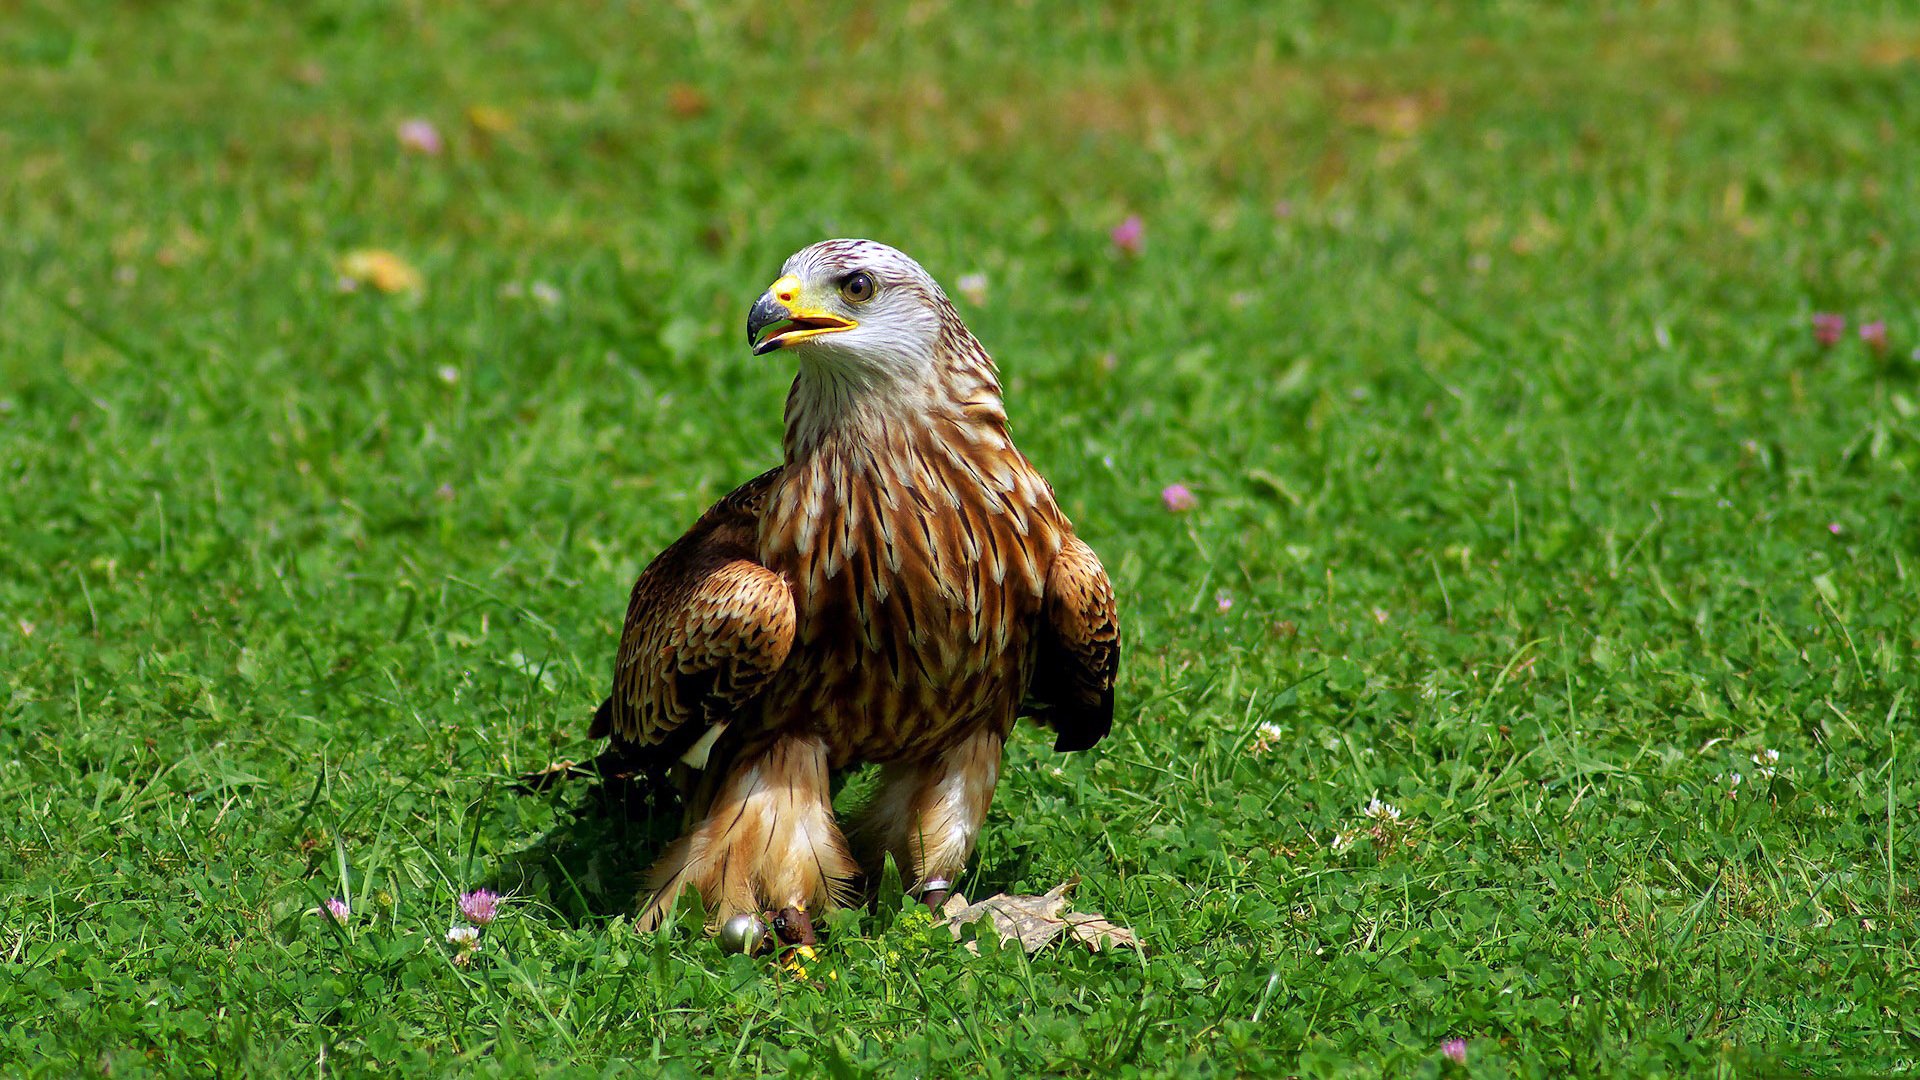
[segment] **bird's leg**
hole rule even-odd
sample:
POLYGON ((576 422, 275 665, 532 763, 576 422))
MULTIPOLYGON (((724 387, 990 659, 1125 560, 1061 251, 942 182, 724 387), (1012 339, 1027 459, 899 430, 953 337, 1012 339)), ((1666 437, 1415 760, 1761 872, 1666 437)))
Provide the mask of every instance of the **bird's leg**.
POLYGON ((920 900, 935 915, 940 914, 951 891, 951 882, 940 877, 920 883, 920 900))
POLYGON ((938 915, 972 851, 990 805, 999 770, 1004 734, 996 730, 982 730, 929 761, 886 765, 879 793, 862 812, 853 832, 870 875, 876 877, 888 854, 908 877, 910 891, 938 915))
POLYGON ((699 891, 716 925, 766 908, 799 910, 841 902, 856 870, 832 815, 825 743, 812 736, 789 736, 720 763, 725 776, 695 803, 703 806, 692 829, 671 846, 648 874, 650 896, 638 924, 642 930, 659 926, 685 888, 699 891))

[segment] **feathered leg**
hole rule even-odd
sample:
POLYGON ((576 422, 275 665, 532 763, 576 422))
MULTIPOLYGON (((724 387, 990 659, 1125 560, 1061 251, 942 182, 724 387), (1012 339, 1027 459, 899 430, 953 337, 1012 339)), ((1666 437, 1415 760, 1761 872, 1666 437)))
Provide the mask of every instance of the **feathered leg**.
POLYGON ((885 765, 880 792, 862 811, 853 831, 869 875, 876 876, 889 853, 909 880, 910 890, 937 911, 966 865, 989 808, 999 772, 1005 732, 983 729, 930 761, 885 765))
POLYGON ((640 930, 652 930, 664 921, 685 889, 694 888, 705 901, 714 926, 738 914, 791 908, 803 913, 845 902, 856 869, 832 814, 827 749, 818 737, 784 737, 719 765, 723 771, 707 798, 696 797, 694 805, 706 807, 691 830, 669 847, 648 874, 649 897, 637 921, 640 930))

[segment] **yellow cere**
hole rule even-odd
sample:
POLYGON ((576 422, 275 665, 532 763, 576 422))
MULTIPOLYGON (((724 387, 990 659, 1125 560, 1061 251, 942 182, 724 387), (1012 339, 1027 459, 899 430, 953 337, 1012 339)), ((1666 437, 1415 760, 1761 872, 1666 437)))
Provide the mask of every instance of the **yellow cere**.
POLYGON ((802 289, 802 281, 795 275, 789 274, 781 277, 769 287, 769 291, 775 299, 791 308, 797 303, 802 289))

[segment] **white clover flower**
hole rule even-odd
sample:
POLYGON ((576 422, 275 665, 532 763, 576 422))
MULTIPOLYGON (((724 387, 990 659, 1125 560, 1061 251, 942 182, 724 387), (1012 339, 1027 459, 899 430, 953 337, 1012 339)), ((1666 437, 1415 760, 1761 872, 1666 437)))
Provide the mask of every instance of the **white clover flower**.
POLYGON ((1374 821, 1385 824, 1398 822, 1402 815, 1401 809, 1382 801, 1376 797, 1370 801, 1365 810, 1365 815, 1374 821))
POLYGON ((1333 835, 1330 844, 1332 850, 1336 853, 1343 853, 1349 849, 1358 838, 1359 834, 1356 830, 1340 830, 1333 835))
POLYGON ((463 951, 471 950, 478 947, 478 942, 481 932, 476 926, 457 924, 449 928, 446 937, 447 942, 454 945, 463 951))
POLYGON ((1284 733, 1284 729, 1280 725, 1270 722, 1263 722, 1258 726, 1251 748, 1252 752, 1259 754, 1268 752, 1275 748, 1284 733))
POLYGON ((1756 776, 1761 779, 1770 779, 1776 775, 1780 756, 1777 750, 1764 747, 1759 753, 1752 755, 1751 759, 1756 767, 1756 776))

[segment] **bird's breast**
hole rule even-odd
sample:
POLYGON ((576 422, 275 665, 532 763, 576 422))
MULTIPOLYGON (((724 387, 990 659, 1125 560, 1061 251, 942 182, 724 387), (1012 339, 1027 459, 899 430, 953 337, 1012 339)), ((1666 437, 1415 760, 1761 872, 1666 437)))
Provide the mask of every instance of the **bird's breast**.
POLYGON ((1047 486, 1004 440, 1001 446, 862 447, 848 454, 790 463, 762 519, 760 552, 765 565, 786 575, 794 592, 798 625, 794 649, 763 700, 769 727, 808 726, 825 733, 838 765, 918 757, 938 751, 983 724, 1010 725, 1032 675, 1033 637, 1048 569, 1062 542, 1062 521, 1047 486))

